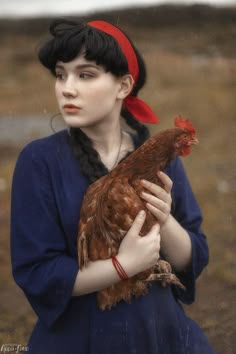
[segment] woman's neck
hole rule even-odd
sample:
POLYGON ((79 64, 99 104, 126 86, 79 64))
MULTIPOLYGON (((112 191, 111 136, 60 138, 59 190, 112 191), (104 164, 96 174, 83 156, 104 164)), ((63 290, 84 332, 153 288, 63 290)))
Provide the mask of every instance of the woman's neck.
POLYGON ((101 126, 89 128, 90 127, 82 128, 81 129, 89 138, 92 142, 94 148, 100 153, 100 152, 107 155, 111 153, 115 150, 117 150, 117 146, 121 145, 120 144, 121 136, 121 128, 120 121, 105 126, 101 126))
POLYGON ((81 128, 82 131, 89 137, 92 142, 94 148, 100 156, 101 160, 106 167, 110 170, 115 166, 118 161, 122 146, 123 140, 123 136, 120 123, 120 118, 119 120, 110 122, 111 123, 102 126, 100 125, 96 127, 95 126, 91 127, 81 128))
POLYGON ((83 132, 89 137, 93 144, 94 149, 98 152, 103 163, 109 170, 113 169, 118 163, 127 153, 129 151, 133 151, 134 149, 133 141, 130 135, 122 130, 119 119, 118 124, 113 124, 108 127, 104 127, 101 129, 94 129, 82 128, 83 132))

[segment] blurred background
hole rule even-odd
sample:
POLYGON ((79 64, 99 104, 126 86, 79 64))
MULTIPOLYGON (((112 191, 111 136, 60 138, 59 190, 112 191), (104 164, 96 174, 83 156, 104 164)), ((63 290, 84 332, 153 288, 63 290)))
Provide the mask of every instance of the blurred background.
MULTIPOLYGON (((50 122, 52 115, 58 112, 54 92, 54 80, 46 70, 39 65, 37 58, 37 48, 48 37, 47 28, 53 16, 82 17, 86 20, 99 19, 111 21, 127 31, 145 59, 148 71, 148 81, 140 96, 147 101, 160 117, 160 124, 156 127, 151 126, 152 133, 173 126, 173 118, 179 114, 191 119, 197 130, 200 142, 189 157, 183 160, 189 178, 204 215, 204 229, 207 235, 210 248, 210 263, 198 281, 196 303, 186 308, 188 315, 198 322, 205 332, 217 353, 234 354, 236 349, 236 320, 235 316, 236 294, 236 239, 235 232, 236 220, 235 216, 236 202, 236 151, 235 147, 236 129, 235 121, 236 109, 235 97, 236 87, 236 1, 171 1, 120 0, 112 2, 91 0, 85 2, 73 1, 0 0, 0 30, 1 34, 0 77, 0 226, 1 234, 0 261, 1 266, 0 283, 1 290, 0 313, 0 346, 5 343, 16 343, 26 345, 36 319, 35 315, 20 289, 16 285, 12 277, 9 250, 9 221, 11 182, 16 159, 23 146, 32 140, 53 133, 50 122)), ((65 127, 59 117, 53 120, 53 127, 56 131, 65 127)))

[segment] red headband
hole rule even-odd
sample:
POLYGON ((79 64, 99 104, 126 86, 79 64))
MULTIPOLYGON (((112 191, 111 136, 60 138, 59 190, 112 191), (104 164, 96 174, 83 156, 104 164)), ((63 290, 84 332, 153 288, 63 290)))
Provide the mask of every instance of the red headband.
MULTIPOLYGON (((123 32, 116 27, 107 22, 103 21, 93 21, 86 24, 90 26, 98 29, 112 36, 118 43, 121 49, 127 60, 129 72, 132 76, 136 84, 139 74, 139 70, 137 58, 134 50, 130 42, 123 32)), ((145 123, 156 123, 160 120, 158 118, 152 110, 146 103, 135 96, 130 95, 125 98, 124 102, 125 106, 128 110, 138 120, 145 123)))

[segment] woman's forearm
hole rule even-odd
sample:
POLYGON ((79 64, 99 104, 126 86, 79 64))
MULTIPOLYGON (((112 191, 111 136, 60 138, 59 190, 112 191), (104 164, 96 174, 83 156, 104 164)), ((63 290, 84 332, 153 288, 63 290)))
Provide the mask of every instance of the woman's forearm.
POLYGON ((171 264, 176 271, 183 271, 189 264, 191 260, 192 251, 191 240, 187 232, 175 219, 171 214, 169 216, 166 222, 161 228, 161 253, 166 260, 171 264))
MULTIPOLYGON (((160 254, 160 226, 157 224, 153 225, 150 231, 143 238, 139 234, 145 221, 146 213, 138 213, 130 228, 120 244, 117 256, 116 257, 118 261, 123 268, 127 276, 130 277, 154 266, 159 258, 160 254)), ((78 296, 101 290, 110 286, 120 281, 120 278, 116 270, 113 265, 112 259, 108 259, 104 260, 98 260, 93 262, 89 262, 88 265, 81 270, 79 270, 76 278, 73 291, 71 296, 78 296)))
MULTIPOLYGON (((120 279, 112 263, 111 258, 106 260, 98 260, 93 262, 89 262, 88 266, 83 268, 83 269, 78 271, 72 294, 72 296, 78 296, 90 293, 101 290, 114 284, 120 281, 120 279)), ((117 258, 118 260, 118 255, 117 258)))

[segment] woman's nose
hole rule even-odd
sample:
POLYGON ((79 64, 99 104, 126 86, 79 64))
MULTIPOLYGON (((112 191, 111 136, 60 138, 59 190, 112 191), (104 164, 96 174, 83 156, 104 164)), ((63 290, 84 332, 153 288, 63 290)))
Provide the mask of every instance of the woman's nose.
POLYGON ((72 81, 73 80, 67 80, 63 88, 62 92, 64 97, 76 97, 78 93, 77 90, 77 89, 72 81))

